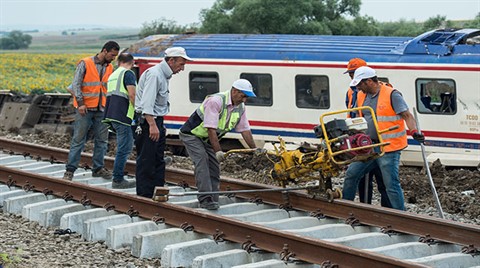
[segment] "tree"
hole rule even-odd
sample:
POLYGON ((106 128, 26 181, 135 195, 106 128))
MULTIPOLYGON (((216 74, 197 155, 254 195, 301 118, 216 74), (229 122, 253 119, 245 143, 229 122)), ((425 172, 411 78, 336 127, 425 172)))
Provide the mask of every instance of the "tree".
MULTIPOLYGON (((300 1, 282 0, 217 0, 211 8, 202 10, 200 14, 202 24, 200 32, 205 33, 230 33, 291 34, 358 34, 357 32, 352 32, 353 22, 347 21, 346 16, 355 18, 359 18, 360 0, 304 0, 300 1)), ((372 33, 379 32, 375 25, 364 24, 364 31, 372 33)), ((360 19, 361 22, 371 21, 369 17, 360 19)))
POLYGON ((379 24, 380 34, 382 36, 417 36, 423 32, 421 25, 413 20, 408 21, 404 19, 400 19, 399 21, 395 22, 389 22, 381 23, 379 24))
POLYGON ((452 23, 451 21, 447 20, 446 21, 446 16, 436 15, 438 16, 432 17, 431 17, 424 22, 423 25, 423 30, 421 31, 425 32, 441 28, 451 28, 453 24, 452 23))
POLYGON ((467 28, 475 28, 479 29, 480 27, 480 14, 479 12, 473 20, 466 23, 465 23, 464 27, 467 28))
POLYGON ((25 49, 31 44, 32 40, 32 36, 28 35, 29 34, 24 34, 20 31, 16 30, 17 31, 11 31, 7 36, 0 39, 0 44, 2 49, 12 50, 25 49))
POLYGON ((148 23, 143 23, 143 26, 139 34, 141 38, 143 38, 150 35, 161 34, 177 34, 185 32, 187 29, 187 27, 177 25, 176 21, 170 20, 168 20, 163 17, 159 19, 148 23))
POLYGON ((372 36, 376 36, 380 35, 380 29, 378 24, 374 18, 372 17, 366 16, 362 17, 358 16, 353 19, 346 22, 346 27, 347 28, 337 31, 342 33, 342 35, 351 35, 372 36))

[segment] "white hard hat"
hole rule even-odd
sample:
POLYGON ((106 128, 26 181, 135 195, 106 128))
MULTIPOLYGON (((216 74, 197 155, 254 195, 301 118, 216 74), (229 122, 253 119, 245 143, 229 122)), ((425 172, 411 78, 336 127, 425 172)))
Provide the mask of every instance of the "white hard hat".
POLYGON ((253 91, 253 88, 251 84, 248 80, 244 79, 238 79, 233 83, 232 87, 241 91, 248 97, 256 97, 256 96, 253 91))
POLYGON ((364 79, 372 78, 373 77, 377 76, 375 70, 367 66, 362 66, 355 70, 354 76, 350 84, 350 86, 356 86, 364 79))

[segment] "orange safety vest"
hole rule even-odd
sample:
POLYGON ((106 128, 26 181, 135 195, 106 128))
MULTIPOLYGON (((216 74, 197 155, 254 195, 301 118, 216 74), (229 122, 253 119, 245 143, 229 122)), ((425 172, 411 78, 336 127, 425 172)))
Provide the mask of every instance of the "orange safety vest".
MULTIPOLYGON (((347 91, 347 97, 348 101, 347 108, 348 109, 352 108, 352 104, 353 98, 352 99, 353 93, 354 91, 349 87, 347 91)), ((365 94, 361 91, 357 89, 357 104, 360 95, 363 95, 363 99, 365 98, 365 94)), ((379 81, 379 83, 383 85, 383 84, 389 87, 393 88, 393 86, 389 83, 387 83, 379 81)), ((350 113, 347 113, 347 118, 351 118, 350 113)), ((359 107, 358 105, 355 107, 359 107)), ((361 112, 360 110, 360 114, 361 116, 361 112)))
MULTIPOLYGON (((106 68, 103 76, 100 80, 99 74, 94 61, 93 57, 88 57, 83 59, 86 66, 86 70, 84 78, 82 84, 81 89, 83 97, 84 103, 87 108, 98 108, 100 103, 102 107, 105 107, 106 103, 107 85, 109 76, 112 74, 113 70, 112 64, 108 64, 106 68)), ((78 108, 78 104, 74 96, 74 107, 78 108)))
MULTIPOLYGON (((401 116, 396 114, 392 106, 391 99, 391 94, 393 93, 394 89, 388 86, 383 83, 380 83, 381 86, 378 98, 377 106, 375 112, 378 124, 379 130, 387 129, 388 128, 397 125, 400 127, 394 130, 389 131, 382 134, 381 135, 384 142, 390 142, 389 145, 384 147, 385 152, 389 152, 401 150, 407 147, 407 136, 405 124, 404 120, 401 116)), ((357 96, 358 107, 363 106, 366 96, 363 92, 359 92, 357 96)))

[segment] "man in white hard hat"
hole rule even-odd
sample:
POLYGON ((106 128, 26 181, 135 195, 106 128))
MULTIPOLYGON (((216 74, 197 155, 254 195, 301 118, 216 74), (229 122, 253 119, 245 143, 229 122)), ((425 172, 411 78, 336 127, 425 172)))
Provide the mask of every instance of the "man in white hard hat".
MULTIPOLYGON (((219 162, 225 160, 225 155, 221 148, 219 140, 228 132, 234 129, 241 134, 247 144, 251 149, 256 147, 253 139, 249 123, 246 116, 245 105, 247 98, 256 97, 251 84, 247 79, 238 79, 233 84, 230 90, 207 96, 203 102, 190 117, 181 128, 179 135, 184 144, 186 149, 194 164, 196 184, 199 192, 214 192, 219 190, 220 174, 220 167, 219 162)), ((211 210, 218 209, 218 194, 207 194, 203 195, 198 195, 199 207, 211 210)))
MULTIPOLYGON (((399 168, 401 151, 408 146, 407 139, 407 127, 414 139, 418 142, 423 143, 425 139, 424 135, 417 131, 416 122, 400 92, 380 82, 377 77, 375 70, 367 66, 363 66, 355 70, 354 76, 349 86, 356 86, 363 94, 358 96, 357 107, 368 106, 374 110, 378 123, 378 127, 381 131, 398 125, 398 128, 382 133, 381 136, 384 142, 390 142, 383 149, 385 153, 382 157, 372 160, 364 162, 354 162, 350 164, 346 172, 342 194, 344 199, 353 200, 357 189, 359 180, 363 177, 365 173, 370 172, 376 165, 380 168, 390 203, 392 208, 405 211, 403 191, 400 184, 399 175, 399 168)), ((365 118, 368 124, 368 133, 374 142, 378 142, 378 136, 373 121, 371 113, 367 110, 361 110, 359 115, 365 118)))
POLYGON ((172 76, 184 70, 186 63, 193 60, 186 53, 185 49, 181 47, 170 47, 165 50, 163 61, 143 72, 138 83, 135 99, 135 115, 134 119, 135 123, 133 127, 134 131, 135 147, 137 152, 136 165, 136 187, 137 195, 149 198, 153 198, 153 193, 156 186, 164 186, 165 180, 165 164, 164 153, 166 142, 166 131, 163 120, 170 110, 169 97, 169 81, 172 76))

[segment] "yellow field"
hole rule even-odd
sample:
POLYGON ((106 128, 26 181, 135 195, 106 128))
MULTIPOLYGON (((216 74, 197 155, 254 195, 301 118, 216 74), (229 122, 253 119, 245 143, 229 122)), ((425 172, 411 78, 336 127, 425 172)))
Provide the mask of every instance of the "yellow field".
POLYGON ((66 87, 72 82, 76 64, 79 60, 93 54, 45 54, 23 53, 5 53, 0 55, 0 89, 16 91, 26 93, 34 92, 38 93, 45 92, 67 92, 66 87))

